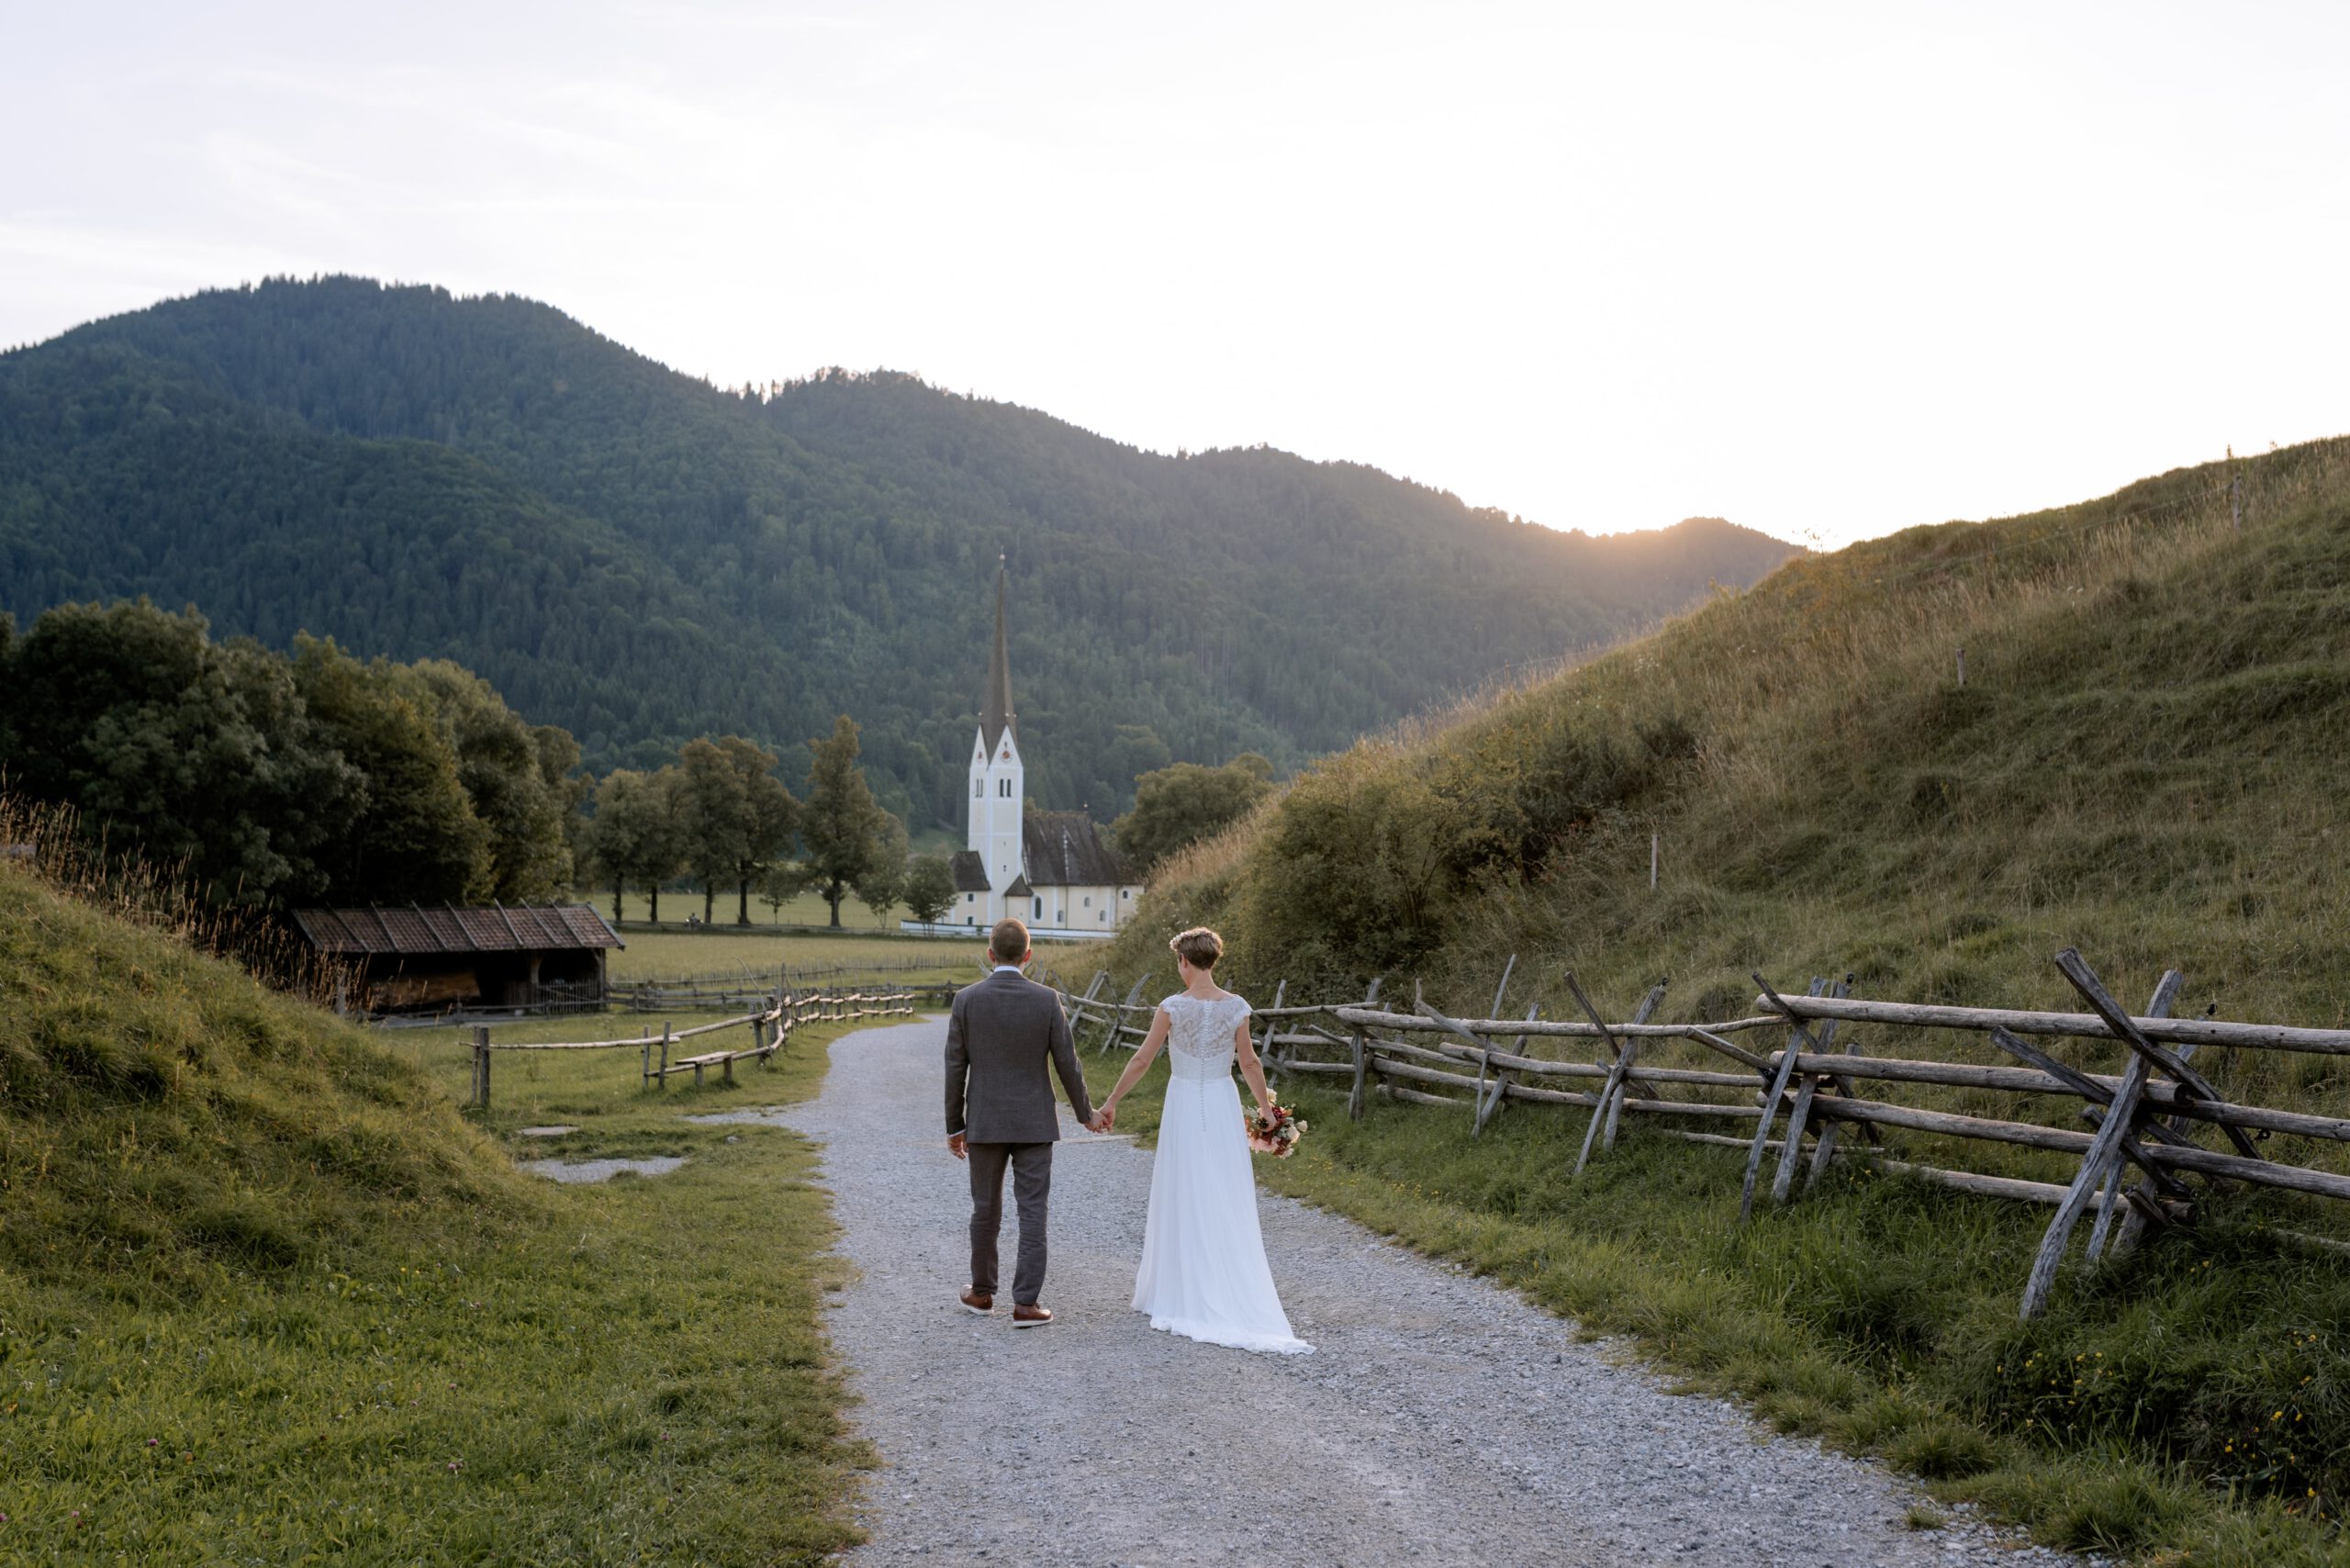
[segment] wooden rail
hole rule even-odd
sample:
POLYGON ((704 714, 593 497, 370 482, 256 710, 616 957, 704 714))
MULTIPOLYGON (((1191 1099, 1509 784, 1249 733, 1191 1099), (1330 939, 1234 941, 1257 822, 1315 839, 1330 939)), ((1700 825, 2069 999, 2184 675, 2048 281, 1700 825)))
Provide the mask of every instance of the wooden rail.
MULTIPOLYGON (((1272 1006, 1253 1011, 1267 1073, 1347 1080, 1349 1115, 1360 1120, 1371 1098, 1460 1110, 1473 1137, 1508 1103, 1574 1106, 1591 1111, 1573 1170, 1610 1147, 1623 1114, 1650 1118, 1663 1136, 1747 1149, 1740 1223, 1762 1202, 1790 1204, 1808 1150, 1807 1193, 1830 1161, 1843 1159, 1968 1193, 2055 1207, 2020 1302, 2025 1318, 2043 1311, 2077 1221, 2095 1213, 2087 1260, 2119 1255, 2146 1229, 2191 1223, 2198 1195, 2188 1177, 2350 1201, 2350 1175, 2268 1157, 2255 1140, 2279 1137, 2350 1144, 2350 1118, 2229 1101, 2188 1061, 2198 1047, 2350 1056, 2350 1031, 2169 1015, 2184 982, 2168 972, 2142 1015, 2123 1011, 2074 948, 2053 960, 2087 1011, 2070 1013, 1919 1004, 1848 996, 1848 984, 1815 979, 1808 995, 1784 995, 1759 974, 1754 1014, 1719 1022, 1654 1022, 1662 982, 1626 1023, 1607 1022, 1570 971, 1564 978, 1581 1018, 1501 1017, 1515 956, 1485 1017, 1449 1018, 1416 991, 1411 1011, 1381 1002, 1375 980, 1359 1000, 1299 1004, 1281 983, 1272 1006), (2006 1145, 2078 1159, 2071 1182, 2043 1182, 1896 1159, 1882 1146, 1887 1133, 2006 1145), (1917 1085, 2071 1103, 2075 1125, 1961 1113, 1863 1095, 1861 1086, 1917 1085), (1858 1032, 1873 1027, 1971 1035, 2013 1064, 1862 1053, 1858 1032), (2031 1042, 2065 1039, 2119 1044, 2127 1054, 2120 1073, 2083 1071, 2031 1042), (1645 1046, 1677 1040, 1724 1059, 1714 1070, 1641 1060, 1645 1046), (1529 1041, 1594 1041, 1598 1060, 1562 1060, 1526 1054, 1529 1041), (1742 1045, 1730 1036, 1783 1030, 1777 1049, 1742 1045), (1687 1122, 1745 1124, 1738 1135, 1692 1129, 1687 1122), (2218 1133, 2232 1148, 2202 1148, 2198 1132, 2218 1133), (1858 1148, 1839 1141, 1847 1127, 1865 1140, 1858 1148), (1766 1184, 1762 1171, 1773 1153, 1778 1168, 1766 1184)), ((1119 1002, 1105 994, 1106 970, 1081 995, 1062 991, 1074 1030, 1094 1031, 1093 1048, 1130 1047, 1147 1034, 1147 975, 1119 1002)))
POLYGON ((792 1031, 813 1024, 858 1021, 874 1016, 912 1016, 917 993, 914 989, 876 990, 829 988, 785 990, 760 999, 767 1005, 744 1014, 679 1031, 665 1022, 657 1039, 648 1030, 634 1037, 552 1042, 491 1040, 487 1025, 474 1028, 472 1105, 486 1109, 490 1103, 493 1052, 521 1050, 588 1050, 635 1047, 642 1052, 641 1081, 662 1086, 669 1075, 691 1070, 696 1085, 702 1083, 706 1070, 718 1067, 725 1082, 733 1082, 733 1062, 754 1057, 764 1066, 786 1046, 792 1031), (678 1042, 748 1026, 752 1042, 744 1048, 709 1051, 673 1059, 672 1049, 678 1042))

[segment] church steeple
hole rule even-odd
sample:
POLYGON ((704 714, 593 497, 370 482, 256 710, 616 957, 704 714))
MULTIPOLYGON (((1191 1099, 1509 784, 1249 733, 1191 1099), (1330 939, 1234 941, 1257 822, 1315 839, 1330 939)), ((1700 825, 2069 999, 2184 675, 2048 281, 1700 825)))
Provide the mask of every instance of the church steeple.
POLYGON ((997 750, 1002 736, 1007 728, 1017 741, 1016 715, 1013 706, 1009 671, 1006 613, 1007 573, 1003 556, 1000 555, 998 590, 994 633, 981 725, 984 746, 990 756, 997 750))

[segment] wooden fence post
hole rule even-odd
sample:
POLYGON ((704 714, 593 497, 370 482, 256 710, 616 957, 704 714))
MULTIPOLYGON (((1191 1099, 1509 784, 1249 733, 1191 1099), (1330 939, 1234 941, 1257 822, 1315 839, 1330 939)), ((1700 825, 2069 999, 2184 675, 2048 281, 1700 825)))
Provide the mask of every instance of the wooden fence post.
MULTIPOLYGON (((2154 1062, 2151 1056, 2133 1051, 2105 1112, 2104 1120, 2072 1183, 2050 1224, 2027 1280, 2019 1315, 2023 1321, 2034 1320, 2044 1309, 2072 1230, 2107 1173, 2108 1161, 2118 1159, 2122 1141, 2128 1137, 2154 1062)), ((2155 992, 2155 1002, 2167 1005, 2183 981, 2177 970, 2166 971, 2155 992)), ((2059 966, 2078 990, 2082 986, 2060 954, 2059 966)), ((2088 986, 2103 995, 2102 986, 2089 974, 2088 986)), ((2079 964, 2077 952, 2065 949, 2079 964)))
MULTIPOLYGON (((1480 1137, 1483 1128, 1505 1102, 1507 1085, 1511 1081, 1506 1068, 1494 1070, 1490 1093, 1481 1092, 1480 1103, 1472 1127, 1472 1137, 1480 1137)), ((1522 1056, 1528 1036, 1521 1034, 1514 1040, 1511 1054, 1522 1056)), ((1539 1016, 1539 1002, 1529 1005, 1526 1016, 1528 1023, 1539 1016)), ((1490 1050, 1484 1063, 1481 1063, 1481 1085, 1484 1067, 1490 1065, 1490 1050)))
MULTIPOLYGON (((1783 1205, 1790 1199, 1794 1171, 1799 1156, 1801 1139, 1813 1100, 1824 1080, 1823 1074, 1807 1074, 1796 1095, 1773 1188, 1773 1202, 1783 1205)), ((1811 995, 1828 994, 1840 997, 1849 994, 1849 987, 1844 981, 1829 988, 1823 980, 1814 979, 1811 995)), ((1830 1019, 1822 1025, 1819 1039, 1822 1053, 1831 1050, 1838 1022, 1830 1019)), ((1818 1137, 1824 1137, 1830 1129, 1824 1126, 1818 1137)))
POLYGON ((1124 1025, 1126 1011, 1136 1006, 1148 978, 1147 972, 1134 982, 1122 1007, 1112 1014, 1103 1036, 1097 1047, 1097 1054, 1106 1052, 1118 1038, 1118 1032, 1124 1025))
MULTIPOLYGON (((1635 1076, 1634 1068, 1641 1048, 1639 1036, 1627 1036, 1623 1043, 1626 1070, 1607 1109, 1606 1123, 1600 1140, 1603 1152, 1612 1150, 1617 1137, 1619 1119, 1635 1076)), ((1635 1025, 1647 1024, 1665 995, 1666 982, 1661 980, 1644 997, 1630 1022, 1635 1025)))
MULTIPOLYGON (((1349 1120, 1360 1122, 1364 1114, 1370 1065, 1366 1026, 1357 1024, 1351 1031, 1352 1058, 1352 1082, 1348 1106, 1349 1120)), ((1373 977, 1360 1005, 1367 1009, 1375 1004, 1382 977, 1373 977)))
MULTIPOLYGON (((1490 1042, 1485 1042, 1480 1058, 1478 1083, 1472 1099, 1472 1112, 1471 1133, 1472 1139, 1480 1137, 1489 1116, 1486 1084, 1492 1070, 1490 1042)), ((1514 952, 1506 962, 1487 1016, 1499 1019, 1507 987, 1514 970, 1516 956, 1514 952)))
MULTIPOLYGON (((1772 1124, 1784 1099, 1800 1048, 1813 1044, 1792 1009, 1758 972, 1751 977, 1788 1023, 1789 1035, 1779 1067, 1762 1104, 1744 1175, 1739 1222, 1742 1226, 1750 1217, 1761 1163, 1766 1148, 1772 1124)), ((1818 995, 1825 981, 1814 980, 1812 994, 1818 995)))
MULTIPOLYGON (((2129 1061, 2089 1148, 2040 1242, 2040 1252, 2025 1282, 2019 1315, 2027 1324, 2047 1309, 2065 1246, 2087 1206, 2106 1180, 2109 1161, 2118 1161, 2133 1133, 2148 1080, 2159 1067, 2178 1083, 2178 1095, 2217 1100, 2219 1093, 2181 1058, 2146 1038, 2116 1003, 2074 946, 2056 954, 2056 968, 2129 1050, 2129 1061)), ((2155 989, 2155 1001, 2165 1014, 2177 995, 2182 978, 2174 968, 2155 989)), ((2228 1134, 2255 1159, 2242 1128, 2229 1127, 2228 1134)))
POLYGON ((1625 1051, 1582 989, 1573 971, 1570 968, 1565 974, 1566 983, 1581 1007, 1599 1031, 1612 1058, 1608 1075, 1594 1105, 1590 1122, 1572 1174, 1580 1175, 1584 1169, 1612 1098, 1621 1084, 1629 1064, 1625 1051))
POLYGON ((665 1020, 660 1042, 658 1083, 665 1088, 672 1040, 672 1029, 670 1022, 665 1020))
MULTIPOLYGON (((2121 1193, 2120 1185, 2123 1173, 2117 1166, 2113 1182, 2109 1185, 2109 1204, 2116 1198, 2128 1198, 2128 1213, 2122 1216, 2121 1230, 2112 1238, 2112 1255, 2119 1258, 2133 1248, 2144 1230, 2150 1211, 2159 1213, 2152 1204, 2154 1182, 2151 1174, 2142 1174, 2132 1195, 2121 1193)), ((2092 1233, 2089 1256, 2093 1261, 2099 1256, 2099 1246, 2110 1212, 2100 1212, 2098 1224, 2092 1233)), ((2174 1116, 2167 1119, 2172 1132, 2190 1137, 2198 1125, 2190 1117, 2174 1116)), ((2177 1051, 2182 1060, 2190 1058, 2196 1048, 2194 1042, 2181 1042, 2177 1051)), ((2206 1017, 2216 1012, 2215 1004, 2206 1009, 2206 1017)))
MULTIPOLYGON (((1269 1091, 1276 1070, 1272 1053, 1273 1037, 1280 1026, 1280 1019, 1276 1016, 1267 1016, 1262 1038, 1258 1047, 1260 1069, 1266 1074, 1269 1091)), ((1276 1013, 1282 1006, 1287 983, 1284 977, 1278 984, 1272 1006, 1276 1013)))
POLYGON ((474 1053, 475 1101, 476 1105, 485 1111, 489 1107, 491 1092, 491 1050, 489 1041, 489 1029, 485 1025, 476 1025, 474 1030, 474 1053))

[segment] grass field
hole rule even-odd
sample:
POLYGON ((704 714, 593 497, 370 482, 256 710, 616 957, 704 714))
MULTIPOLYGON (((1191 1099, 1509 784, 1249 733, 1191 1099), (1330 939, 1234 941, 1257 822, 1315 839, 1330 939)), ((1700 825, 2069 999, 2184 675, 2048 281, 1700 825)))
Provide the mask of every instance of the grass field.
MULTIPOLYGON (((2183 469, 2085 505, 1992 523, 1919 530, 1803 561, 1574 673, 1491 697, 1325 761, 1236 831, 1167 868, 1113 952, 1120 978, 1164 962, 1169 933, 1213 924, 1230 943, 1228 984, 1261 999, 1284 977, 1292 1001, 1358 995, 1371 974, 1458 1014, 1483 1014, 1513 952, 1515 1004, 1572 1014, 1565 969, 1617 1016, 1662 976, 1668 1022, 1749 1013, 1758 969, 1784 989, 1849 972, 1860 995, 1979 1005, 2077 1008, 2049 957, 2072 944, 2134 1005, 2171 964, 2188 977, 2181 1011, 2337 1027, 2350 1022, 2350 442, 2277 452, 2240 465, 2248 521, 2232 525, 2226 471, 2183 469), (1648 887, 1651 834, 1663 846, 1659 886, 1648 887)), ((1318 1103, 1308 1151, 1268 1178, 1647 1344, 1695 1378, 1752 1397, 1770 1418, 1877 1453, 2007 1509, 2049 1538, 2194 1563, 2314 1562, 2350 1557, 2334 1527, 2350 1496, 2350 1267, 2277 1243, 2274 1226, 2350 1237, 2344 1204, 2217 1193, 2195 1228, 2099 1271, 2067 1270, 2047 1318, 2020 1327, 2015 1305, 2045 1211, 1857 1177, 1733 1236, 1739 1157, 1643 1137, 1572 1182, 1580 1116, 1516 1106, 1499 1133, 1472 1144, 1451 1113, 1384 1103, 1352 1128, 1318 1103)), ((2338 1058, 2216 1051, 2205 1070, 2237 1098, 2350 1117, 2350 1076, 2338 1058)), ((1894 1132, 1904 1157, 2000 1174, 2068 1181, 2063 1158, 1894 1132)), ((2070 1118, 2076 1105, 1922 1089, 1888 1097, 2017 1119, 2070 1118)), ((2279 1137, 2276 1158, 2350 1170, 2344 1144, 2279 1137)), ((1839 1039, 1884 1055, 1918 1042, 1874 1028, 1839 1039)), ((2076 1065, 2112 1071, 2112 1052, 2077 1047, 2076 1065)), ((1659 1049, 1652 1063, 1719 1067, 1659 1049)))
MULTIPOLYGON (((825 901, 813 892, 802 892, 778 907, 770 907, 755 894, 749 909, 753 927, 830 927, 830 910, 825 901)), ((853 897, 844 900, 840 913, 842 932, 860 934, 884 933, 895 935, 905 911, 897 907, 878 915, 853 897)), ((693 889, 664 889, 660 906, 664 924, 681 924, 689 913, 700 915, 705 902, 699 890, 693 889)), ((737 929, 738 900, 730 889, 716 900, 711 924, 716 928, 737 929)), ((613 919, 615 902, 610 889, 582 890, 578 897, 593 904, 608 919, 613 919)), ((651 907, 643 892, 632 890, 625 901, 626 918, 631 921, 646 922, 651 907)))
MULTIPOLYGON (((243 975, 0 869, 0 1561, 499 1563, 819 1562, 856 1539, 845 1509, 868 1456, 847 1437, 818 1319, 835 1274, 827 1207, 801 1139, 769 1126, 696 1126, 684 1113, 787 1102, 812 1092, 822 1072, 824 1030, 802 1032, 770 1069, 744 1068, 739 1086, 640 1091, 634 1052, 501 1054, 492 1113, 473 1126, 451 1104, 468 1079, 466 1045, 451 1031, 364 1034, 254 986, 243 975), (682 1154, 674 1174, 567 1189, 517 1171, 514 1155, 682 1154), (580 1129, 557 1140, 520 1139, 515 1129, 557 1120, 580 1129)), ((565 1035, 596 1019, 519 1027, 565 1035)))

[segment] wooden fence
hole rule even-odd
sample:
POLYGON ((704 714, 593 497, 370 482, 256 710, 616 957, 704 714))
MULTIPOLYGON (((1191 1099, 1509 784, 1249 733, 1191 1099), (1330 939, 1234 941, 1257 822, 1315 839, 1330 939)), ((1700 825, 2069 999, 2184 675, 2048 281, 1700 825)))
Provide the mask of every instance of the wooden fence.
POLYGON ((691 1070, 696 1085, 702 1083, 705 1070, 715 1066, 731 1084, 734 1061, 755 1057, 763 1066, 786 1047, 792 1031, 810 1025, 912 1014, 919 991, 916 988, 855 990, 838 988, 785 989, 758 999, 763 1005, 750 1013, 680 1031, 665 1022, 657 1037, 648 1029, 636 1037, 563 1042, 491 1041, 487 1025, 474 1028, 472 1105, 485 1109, 490 1104, 493 1053, 499 1051, 587 1050, 638 1047, 642 1056, 641 1080, 662 1086, 668 1075, 691 1070), (747 1027, 751 1043, 740 1049, 721 1048, 673 1058, 673 1048, 687 1040, 747 1027))
MULTIPOLYGON (((2055 1013, 1918 1004, 1851 997, 1849 982, 1815 979, 1804 996, 1784 995, 1758 974, 1753 1014, 1711 1023, 1655 1023, 1665 985, 1651 988, 1627 1022, 1608 1023, 1570 970, 1564 978, 1579 1018, 1501 1017, 1514 957, 1485 1018, 1453 1019, 1427 1004, 1416 987, 1410 1010, 1381 1005, 1377 979, 1358 1001, 1290 1005, 1282 981, 1270 1006, 1253 1010, 1268 1074, 1345 1079, 1349 1116, 1360 1120, 1371 1097, 1458 1110, 1474 1137, 1509 1103, 1566 1105, 1590 1110, 1573 1170, 1614 1147, 1625 1114, 1651 1117, 1665 1137, 1747 1149, 1738 1224, 1750 1221, 1772 1156, 1770 1202, 1790 1204, 1840 1158, 1980 1195, 2051 1204, 2056 1209, 2022 1290, 2021 1316, 2042 1312, 2079 1220, 2094 1212, 2086 1259, 2120 1255, 2148 1232, 2191 1222, 2199 1192, 2234 1182, 2350 1200, 2350 1176, 2268 1156, 2258 1145, 2275 1137, 2350 1143, 2350 1119, 2231 1102, 2188 1060, 2199 1049, 2350 1055, 2350 1031, 2170 1016, 2183 979, 2167 971, 2142 1014, 2126 1013, 2074 948, 2053 961, 2087 1012, 2055 1013), (2040 1182, 1892 1158, 1886 1130, 2048 1151, 2078 1159, 2070 1182, 2040 1182), (2072 1103, 2078 1126, 1964 1114, 1886 1100, 1887 1087, 1905 1084, 2072 1103), (1861 1053, 1859 1033, 1869 1027, 1956 1034, 1988 1044, 2007 1063, 1861 1053), (2068 1039, 2122 1047, 2120 1073, 2086 1072, 2048 1048, 2068 1039), (1675 1041, 1725 1065, 1695 1068, 1642 1059, 1645 1052, 1675 1041), (1592 1062, 1528 1054, 1533 1042, 1590 1041, 1599 1047, 1592 1062), (2216 1131, 2226 1148, 2198 1141, 2216 1131)), ((1076 1028, 1099 1027, 1096 1050, 1139 1042, 1151 1014, 1138 980, 1122 1002, 1108 1001, 1099 973, 1082 994, 1062 993, 1076 1028)), ((2344 1243, 2287 1231, 2286 1238, 2341 1251, 2344 1243)))

